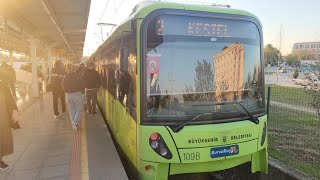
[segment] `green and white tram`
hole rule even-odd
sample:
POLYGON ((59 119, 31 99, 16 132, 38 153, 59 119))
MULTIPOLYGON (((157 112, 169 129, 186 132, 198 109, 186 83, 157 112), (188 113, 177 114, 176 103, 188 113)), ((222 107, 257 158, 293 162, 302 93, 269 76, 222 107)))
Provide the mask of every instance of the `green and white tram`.
POLYGON ((91 57, 97 62, 102 79, 102 85, 98 94, 99 104, 116 140, 132 168, 136 170, 139 179, 167 179, 171 175, 187 173, 209 172, 227 169, 246 163, 251 163, 251 172, 268 172, 267 137, 267 117, 265 109, 263 66, 263 40, 261 23, 254 15, 242 10, 209 6, 163 2, 155 2, 147 1, 136 6, 128 19, 123 22, 99 48, 91 57))

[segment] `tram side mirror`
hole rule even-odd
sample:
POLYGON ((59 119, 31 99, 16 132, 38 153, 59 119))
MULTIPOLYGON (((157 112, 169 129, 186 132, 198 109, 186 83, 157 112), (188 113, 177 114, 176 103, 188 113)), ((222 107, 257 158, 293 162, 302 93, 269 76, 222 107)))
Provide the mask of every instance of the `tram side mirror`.
POLYGON ((129 53, 129 49, 130 48, 125 47, 121 48, 120 59, 120 70, 123 72, 128 72, 128 63, 129 53))

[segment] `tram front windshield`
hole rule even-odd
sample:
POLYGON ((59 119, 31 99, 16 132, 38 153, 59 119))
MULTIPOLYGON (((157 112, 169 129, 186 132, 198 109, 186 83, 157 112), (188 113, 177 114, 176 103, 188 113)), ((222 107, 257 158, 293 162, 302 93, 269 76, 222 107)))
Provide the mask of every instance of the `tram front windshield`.
MULTIPOLYGON (((142 98, 145 105, 145 121, 175 121, 191 119, 201 114, 213 114, 209 118, 213 120, 218 119, 227 119, 233 117, 239 117, 247 115, 241 107, 235 103, 239 101, 247 110, 253 114, 263 111, 263 96, 261 54, 261 44, 259 30, 253 22, 245 21, 192 17, 167 15, 163 15, 155 18, 148 24, 147 29, 146 50, 145 48, 143 74, 144 94, 142 98)), ((197 121, 202 121, 199 117, 197 121)))

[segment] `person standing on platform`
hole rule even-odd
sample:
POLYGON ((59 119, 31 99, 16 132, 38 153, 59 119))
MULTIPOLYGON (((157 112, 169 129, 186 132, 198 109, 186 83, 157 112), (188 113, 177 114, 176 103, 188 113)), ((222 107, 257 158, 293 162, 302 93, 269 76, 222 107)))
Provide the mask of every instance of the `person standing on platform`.
POLYGON ((60 115, 58 109, 58 100, 59 98, 61 103, 62 109, 62 114, 66 112, 65 101, 65 94, 62 85, 62 81, 65 75, 65 73, 64 64, 59 60, 55 62, 54 67, 55 68, 52 68, 50 75, 50 81, 49 83, 52 91, 53 101, 54 117, 56 120, 59 116, 60 115))
MULTIPOLYGON (((76 72, 80 75, 78 76, 82 77, 82 75, 86 69, 86 67, 84 63, 81 63, 77 69, 76 72)), ((84 92, 83 97, 83 110, 86 111, 87 110, 86 105, 86 96, 84 92)))
POLYGON ((17 123, 18 117, 18 111, 15 100, 14 99, 10 91, 9 85, 5 80, 8 78, 4 72, 4 71, 0 70, 0 124, 0 170, 7 170, 9 167, 3 160, 2 158, 13 153, 13 137, 11 128, 13 124, 17 123))
POLYGON ((87 113, 91 114, 89 113, 95 114, 96 112, 97 93, 98 89, 100 86, 100 77, 99 73, 95 70, 95 65, 92 61, 87 64, 87 68, 84 72, 82 76, 83 79, 85 83, 85 92, 87 100, 86 107, 87 105, 87 113))
POLYGON ((16 75, 15 71, 13 67, 6 62, 8 61, 3 60, 0 67, 7 75, 6 74, 7 78, 7 79, 3 81, 7 81, 5 82, 9 83, 10 88, 13 96, 16 97, 16 92, 15 85, 16 79, 16 75))
POLYGON ((75 66, 71 64, 67 64, 66 69, 67 73, 63 80, 63 87, 66 94, 66 98, 70 116, 71 123, 74 130, 77 130, 80 123, 81 119, 83 104, 83 99, 82 94, 84 90, 84 83, 80 76, 79 75, 75 70, 75 66))
POLYGON ((82 62, 81 65, 80 63, 76 71, 78 73, 81 75, 83 74, 83 73, 86 69, 85 70, 85 66, 82 62))

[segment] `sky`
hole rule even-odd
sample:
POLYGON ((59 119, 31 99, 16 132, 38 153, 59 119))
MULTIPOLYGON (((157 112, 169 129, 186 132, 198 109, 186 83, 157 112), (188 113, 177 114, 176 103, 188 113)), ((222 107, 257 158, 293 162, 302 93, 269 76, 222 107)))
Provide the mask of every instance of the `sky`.
MULTIPOLYGON (((197 2, 201 4, 203 2, 229 4, 232 8, 244 10, 248 11, 256 15, 262 23, 263 28, 264 42, 265 45, 270 43, 282 51, 283 54, 287 54, 291 52, 293 43, 298 42, 320 41, 320 24, 318 19, 320 18, 320 1, 316 0, 306 0, 302 1, 298 0, 269 0, 267 1, 249 0, 186 0, 171 0, 169 1, 186 2, 197 2), (282 44, 280 47, 280 34, 282 34, 282 44)), ((128 17, 135 5, 144 0, 91 0, 91 5, 83 54, 85 56, 90 56, 102 43, 107 37, 108 32, 110 32, 112 27, 110 26, 100 26, 96 23, 108 23, 119 24, 128 17)))

